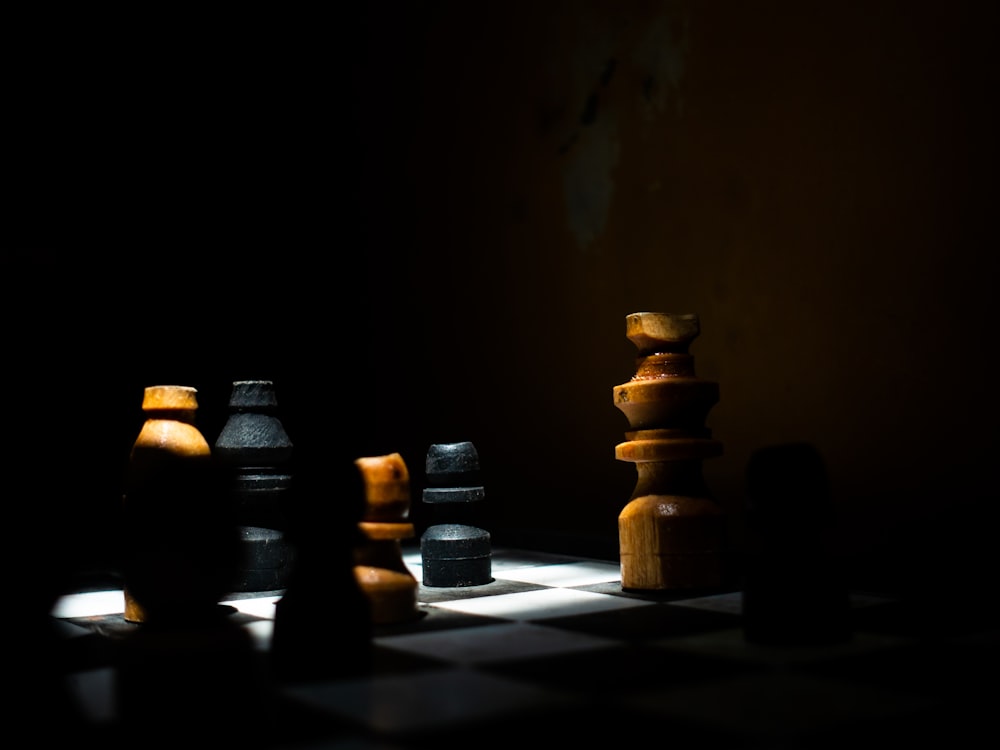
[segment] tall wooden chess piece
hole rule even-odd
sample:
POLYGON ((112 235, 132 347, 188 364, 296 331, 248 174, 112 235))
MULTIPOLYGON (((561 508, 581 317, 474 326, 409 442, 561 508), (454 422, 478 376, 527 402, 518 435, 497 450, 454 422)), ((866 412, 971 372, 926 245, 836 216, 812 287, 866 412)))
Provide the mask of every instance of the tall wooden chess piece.
POLYGON ((239 538, 231 504, 209 445, 194 421, 198 405, 195 388, 182 385, 147 386, 142 404, 146 419, 131 450, 124 496, 124 548, 123 561, 125 620, 143 625, 127 634, 119 645, 114 687, 122 735, 138 744, 176 746, 197 735, 213 745, 230 739, 243 744, 263 734, 246 727, 265 712, 266 696, 248 633, 229 617, 231 610, 218 602, 231 588, 239 558, 239 538))
POLYGON ((219 599, 230 590, 239 558, 239 539, 229 497, 223 488, 207 441, 196 425, 197 391, 192 386, 160 385, 145 388, 142 406, 146 418, 130 454, 123 499, 123 561, 125 620, 134 621, 194 619, 217 612, 219 599))
POLYGON ((355 550, 355 574, 359 585, 370 601, 373 625, 395 624, 415 619, 420 616, 416 596, 419 584, 403 561, 401 540, 415 537, 415 526, 408 520, 411 500, 408 468, 399 452, 386 455, 357 458, 355 463, 362 475, 365 491, 366 506, 359 527, 364 537, 355 550))
POLYGON ((293 445, 279 417, 274 382, 267 380, 233 381, 229 404, 229 416, 213 446, 214 455, 225 471, 240 533, 243 554, 234 585, 234 591, 267 591, 285 588, 291 567, 291 548, 286 539, 285 503, 291 481, 287 468, 292 457, 293 445))
POLYGON ((722 454, 722 446, 705 426, 707 414, 719 399, 718 384, 695 377, 693 356, 687 352, 692 341, 701 333, 698 314, 639 312, 626 315, 626 337, 637 346, 636 373, 629 382, 614 387, 614 405, 627 416, 631 430, 625 433, 627 441, 616 445, 616 459, 636 463, 637 482, 628 504, 623 508, 618 519, 622 588, 640 590, 701 589, 720 586, 724 575, 725 513, 710 495, 702 476, 702 460, 722 454))

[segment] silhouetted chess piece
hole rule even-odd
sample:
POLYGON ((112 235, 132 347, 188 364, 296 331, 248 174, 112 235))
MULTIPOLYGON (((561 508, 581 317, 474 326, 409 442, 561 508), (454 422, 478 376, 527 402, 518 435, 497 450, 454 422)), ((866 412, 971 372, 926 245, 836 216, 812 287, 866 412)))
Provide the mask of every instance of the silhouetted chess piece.
POLYGON ((284 508, 291 478, 288 468, 293 452, 293 445, 278 415, 278 405, 274 383, 269 380, 245 380, 233 382, 229 403, 229 415, 213 446, 214 455, 224 469, 233 502, 241 539, 242 555, 233 588, 238 592, 260 592, 285 588, 291 567, 291 548, 285 537, 286 523, 284 508))
POLYGON ((401 540, 415 537, 415 526, 408 520, 411 503, 409 473, 407 466, 399 452, 385 455, 358 458, 355 462, 363 479, 365 491, 365 507, 359 527, 363 538, 355 549, 355 572, 359 585, 370 601, 373 623, 377 625, 394 624, 412 620, 420 616, 416 596, 419 584, 403 561, 401 540))
POLYGON ((791 443, 758 449, 751 457, 746 470, 746 513, 749 542, 744 572, 743 601, 744 636, 748 642, 776 645, 813 645, 845 642, 852 637, 849 588, 832 549, 834 510, 824 463, 818 451, 808 443, 791 443))
POLYGON ((117 729, 130 747, 178 747, 204 743, 210 746, 272 747, 274 726, 270 688, 266 671, 248 632, 231 616, 222 614, 210 619, 172 621, 166 624, 153 619, 115 641, 117 657, 114 690, 117 713, 117 729))
POLYGON ((627 440, 615 446, 616 459, 636 463, 637 482, 630 499, 618 517, 622 589, 657 590, 714 588, 721 585, 725 576, 726 514, 711 495, 703 479, 702 460, 722 454, 722 447, 705 425, 707 414, 720 398, 718 384, 697 378, 689 345, 701 333, 698 315, 640 312, 626 315, 626 337, 637 346, 636 373, 629 382, 614 387, 614 405, 626 415, 631 430, 625 433, 627 440))
POLYGON ((426 456, 426 485, 422 496, 423 502, 431 506, 432 525, 426 528, 420 539, 423 584, 432 587, 456 587, 481 585, 491 582, 491 535, 476 523, 479 506, 485 496, 481 475, 478 452, 471 441, 431 445, 426 456))
POLYGON ((191 620, 217 616, 218 600, 231 589, 239 556, 239 538, 231 505, 205 437, 196 426, 197 398, 194 387, 174 385, 147 386, 141 406, 146 418, 130 452, 123 498, 123 546, 122 559, 125 605, 124 618, 131 622, 191 620))
MULTIPOLYGON (((348 456, 338 460, 329 456, 336 449, 320 446, 304 461, 298 460, 287 504, 288 529, 287 538, 294 551, 287 587, 275 606, 275 619, 268 658, 272 677, 279 682, 315 681, 368 674, 373 664, 371 603, 359 585, 354 570, 354 550, 364 539, 358 525, 364 509, 364 485, 353 459, 348 456)), ((310 447, 300 444, 296 452, 300 460, 310 447)))

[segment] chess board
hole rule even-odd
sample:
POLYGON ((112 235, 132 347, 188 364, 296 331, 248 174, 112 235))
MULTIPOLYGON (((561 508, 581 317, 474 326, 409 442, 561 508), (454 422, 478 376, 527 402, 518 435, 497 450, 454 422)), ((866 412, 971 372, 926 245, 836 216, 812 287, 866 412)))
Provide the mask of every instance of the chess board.
MULTIPOLYGON (((299 748, 367 748, 468 747, 470 742, 537 744, 648 742, 661 747, 898 747, 902 741, 937 739, 959 747, 991 727, 1000 632, 993 618, 939 594, 917 604, 868 593, 851 594, 852 637, 847 642, 823 646, 761 646, 747 642, 742 629, 741 592, 725 591, 697 596, 630 593, 621 589, 618 564, 613 561, 499 547, 493 550, 491 584, 458 588, 419 588, 420 617, 406 624, 379 627, 374 637, 375 660, 370 675, 277 686, 268 695, 268 711, 227 717, 235 725, 257 724, 260 746, 299 748)), ((117 739, 116 673, 105 647, 124 631, 121 591, 113 589, 64 594, 52 610, 67 649, 77 652, 66 671, 69 690, 89 725, 101 739, 117 739)), ((266 596, 244 595, 226 602, 257 654, 267 654, 278 592, 266 596)), ((419 549, 404 546, 404 561, 421 582, 419 549)))

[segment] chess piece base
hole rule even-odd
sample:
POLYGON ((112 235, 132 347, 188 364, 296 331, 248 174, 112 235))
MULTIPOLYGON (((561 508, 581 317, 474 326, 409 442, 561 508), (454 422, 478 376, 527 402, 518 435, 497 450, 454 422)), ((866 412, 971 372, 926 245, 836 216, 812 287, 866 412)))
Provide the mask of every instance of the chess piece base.
POLYGON ((402 572, 386 568, 358 565, 354 570, 359 585, 368 598, 371 606, 371 620, 374 625, 394 624, 413 620, 420 616, 416 595, 417 589, 416 579, 408 572, 402 572))
POLYGON ((719 505, 709 498, 674 495, 647 495, 631 500, 620 513, 618 521, 622 588, 636 590, 703 589, 719 587, 723 581, 723 548, 725 533, 725 516, 719 505))
POLYGON ((491 549, 491 537, 487 531, 469 525, 457 524, 440 524, 429 527, 420 539, 423 585, 434 587, 457 587, 482 585, 492 582, 491 549))
POLYGON ((293 563, 293 550, 282 531, 265 527, 243 526, 239 528, 241 544, 241 563, 235 578, 233 592, 258 592, 278 590, 286 588, 293 563))

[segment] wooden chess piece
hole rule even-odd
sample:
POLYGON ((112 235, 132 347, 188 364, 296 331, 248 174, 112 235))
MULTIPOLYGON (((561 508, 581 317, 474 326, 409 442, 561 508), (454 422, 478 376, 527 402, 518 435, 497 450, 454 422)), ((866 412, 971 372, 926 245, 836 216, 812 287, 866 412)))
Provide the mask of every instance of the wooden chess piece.
POLYGON ((230 589, 239 555, 239 540, 229 498, 223 490, 209 444, 196 425, 197 391, 192 386, 160 385, 145 388, 142 406, 146 418, 130 452, 123 498, 123 565, 125 620, 137 622, 191 619, 218 613, 218 600, 230 589))
POLYGON ((618 521, 622 588, 640 590, 701 589, 720 586, 724 575, 725 513, 710 494, 702 476, 702 460, 722 454, 722 447, 704 424, 708 413, 720 397, 717 383, 696 378, 693 357, 687 349, 701 331, 698 315, 640 312, 626 315, 626 337, 637 346, 636 373, 629 382, 614 387, 614 405, 626 415, 631 430, 625 433, 627 440, 615 446, 616 459, 636 463, 637 482, 628 504, 621 511, 618 521))
POLYGON ((356 547, 354 571, 359 585, 370 601, 373 625, 395 624, 416 619, 420 614, 416 597, 419 584, 403 561, 401 540, 415 537, 415 526, 408 520, 411 500, 408 468, 399 452, 385 455, 359 458, 354 461, 363 478, 366 505, 359 527, 364 538, 356 547))
POLYGON ((481 481, 478 451, 471 441, 430 445, 427 453, 425 466, 427 486, 423 491, 422 500, 431 507, 435 523, 426 528, 420 539, 423 584, 432 587, 457 587, 482 585, 491 582, 491 535, 476 523, 476 510, 486 495, 481 481))
POLYGON ((229 415, 213 446, 214 455, 225 471, 240 533, 243 552, 233 590, 260 592, 285 588, 291 567, 292 550, 286 539, 285 501, 292 480, 287 468, 292 457, 293 445, 279 417, 274 382, 267 380, 245 380, 233 382, 229 403, 229 415))

